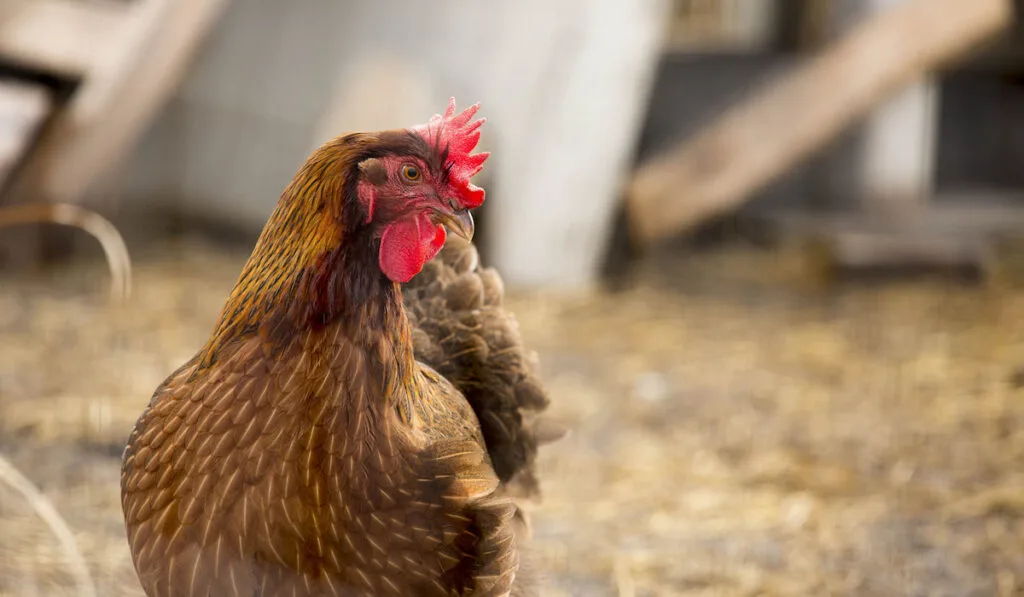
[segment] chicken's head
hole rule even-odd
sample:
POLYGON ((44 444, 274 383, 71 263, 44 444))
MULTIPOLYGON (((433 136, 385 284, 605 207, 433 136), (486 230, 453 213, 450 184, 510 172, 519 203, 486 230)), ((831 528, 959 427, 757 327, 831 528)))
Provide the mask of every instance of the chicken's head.
POLYGON ((367 223, 372 225, 380 239, 379 263, 382 271, 392 281, 405 283, 420 272, 425 263, 435 256, 445 243, 446 229, 470 240, 475 228, 469 210, 483 204, 485 191, 469 181, 480 170, 489 153, 470 154, 477 144, 484 119, 472 120, 480 105, 474 105, 457 114, 453 97, 444 115, 436 115, 426 123, 401 132, 402 137, 394 143, 395 150, 362 161, 359 165, 358 197, 365 210, 367 223))

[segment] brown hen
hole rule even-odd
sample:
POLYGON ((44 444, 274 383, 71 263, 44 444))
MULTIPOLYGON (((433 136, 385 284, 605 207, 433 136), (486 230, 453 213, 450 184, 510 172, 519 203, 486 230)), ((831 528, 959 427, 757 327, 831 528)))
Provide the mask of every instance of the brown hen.
POLYGON ((476 251, 468 241, 448 242, 446 228, 468 239, 473 234, 468 209, 483 203, 483 191, 469 183, 487 154, 470 154, 479 136, 475 106, 457 115, 452 101, 446 114, 414 129, 346 135, 327 143, 310 157, 283 194, 227 302, 212 337, 197 354, 159 386, 132 433, 123 459, 122 502, 134 564, 147 596, 493 596, 528 593, 519 571, 520 511, 510 500, 509 482, 530 493, 537 489, 532 466, 540 434, 536 417, 548 401, 523 350, 513 318, 501 307, 502 285, 495 271, 479 268, 476 251))

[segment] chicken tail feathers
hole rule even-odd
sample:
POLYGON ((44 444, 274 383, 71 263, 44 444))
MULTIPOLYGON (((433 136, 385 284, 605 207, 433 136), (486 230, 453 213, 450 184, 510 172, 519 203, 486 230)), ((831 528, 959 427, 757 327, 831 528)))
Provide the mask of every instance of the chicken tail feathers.
POLYGON ((412 326, 415 357, 445 377, 464 395, 477 416, 493 467, 508 492, 527 497, 538 495, 539 490, 534 471, 534 462, 538 446, 565 436, 565 427, 541 415, 551 401, 536 374, 536 356, 524 349, 515 317, 503 308, 504 285, 494 269, 480 267, 478 254, 473 244, 452 237, 439 255, 425 266, 421 273, 403 287, 403 301, 412 326))

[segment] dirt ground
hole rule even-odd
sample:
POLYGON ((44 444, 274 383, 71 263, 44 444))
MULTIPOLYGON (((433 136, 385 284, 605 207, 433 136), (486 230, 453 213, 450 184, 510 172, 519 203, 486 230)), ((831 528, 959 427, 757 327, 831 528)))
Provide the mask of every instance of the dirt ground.
MULTIPOLYGON (((512 296, 526 341, 540 352, 543 374, 555 399, 553 412, 571 424, 573 434, 541 455, 545 501, 535 509, 532 554, 552 596, 839 595, 1003 596, 1024 594, 1024 360, 1024 293, 935 279, 895 280, 814 292, 801 284, 792 264, 774 253, 745 248, 650 263, 631 290, 618 294, 512 296)), ((107 302, 105 268, 98 258, 32 275, 0 273, 0 451, 48 497, 71 529, 100 596, 139 596, 123 533, 118 497, 119 456, 128 431, 159 382, 192 354, 205 338, 246 254, 192 239, 136 253, 134 295, 126 306, 107 302)), ((0 482, 0 596, 77 595, 71 560, 56 538, 22 496, 0 482)))

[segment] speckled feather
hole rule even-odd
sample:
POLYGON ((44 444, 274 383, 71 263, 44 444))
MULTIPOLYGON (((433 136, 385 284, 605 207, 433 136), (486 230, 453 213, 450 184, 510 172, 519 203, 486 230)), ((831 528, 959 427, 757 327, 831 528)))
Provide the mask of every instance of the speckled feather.
POLYGON ((536 355, 524 349, 514 315, 504 309, 502 303, 504 291, 501 279, 495 269, 481 267, 476 247, 462 239, 452 238, 435 259, 426 265, 421 273, 402 288, 405 307, 413 326, 412 333, 416 358, 434 368, 464 394, 477 416, 496 473, 514 494, 532 497, 540 493, 533 466, 538 444, 557 437, 562 431, 554 423, 538 417, 550 402, 535 372, 536 355))
POLYGON ((355 201, 331 201, 331 197, 351 197, 359 161, 388 153, 413 152, 440 169, 444 162, 405 131, 344 136, 322 147, 308 161, 285 192, 224 307, 220 321, 207 344, 158 388, 132 433, 123 459, 122 506, 136 570, 148 596, 479 596, 520 595, 517 508, 502 493, 500 484, 522 470, 530 481, 534 443, 518 411, 538 408, 547 401, 539 390, 529 393, 519 387, 531 384, 510 319, 500 315, 500 287, 488 272, 444 257, 437 270, 474 275, 484 290, 461 301, 442 275, 427 275, 415 289, 418 300, 405 299, 418 327, 411 327, 398 286, 383 277, 375 262, 376 244, 355 201), (464 342, 496 341, 493 351, 469 359, 459 347, 464 342), (432 337, 446 329, 445 316, 469 326, 476 334, 432 337), (432 292, 444 292, 444 302, 431 301, 432 292))

